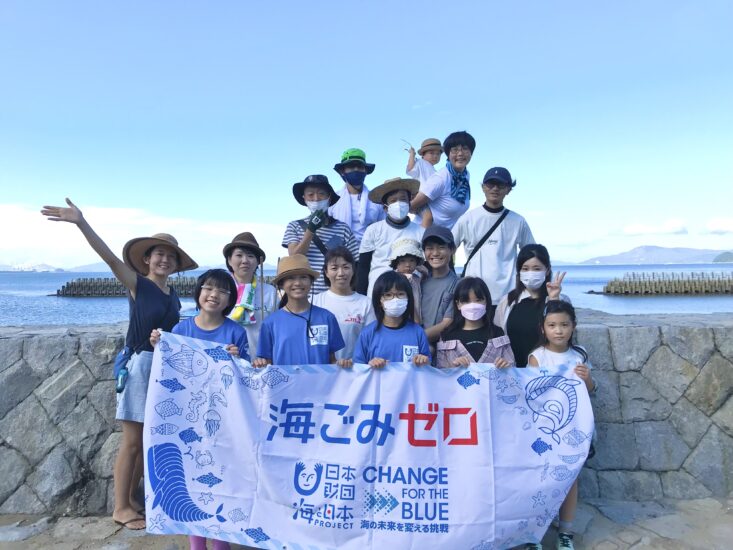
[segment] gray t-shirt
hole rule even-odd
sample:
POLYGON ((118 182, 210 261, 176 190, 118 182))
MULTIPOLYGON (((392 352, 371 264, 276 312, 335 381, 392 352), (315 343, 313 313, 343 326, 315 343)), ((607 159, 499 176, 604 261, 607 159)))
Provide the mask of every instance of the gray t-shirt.
POLYGON ((446 317, 452 318, 453 314, 452 303, 454 290, 459 278, 452 269, 446 276, 438 278, 430 277, 426 278, 422 283, 422 291, 421 314, 424 328, 429 328, 440 322, 446 317))

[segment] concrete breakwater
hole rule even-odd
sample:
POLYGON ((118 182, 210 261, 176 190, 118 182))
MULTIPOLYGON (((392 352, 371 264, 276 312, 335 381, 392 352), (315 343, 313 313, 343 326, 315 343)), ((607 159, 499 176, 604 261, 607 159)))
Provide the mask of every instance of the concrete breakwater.
POLYGON ((665 273, 626 273, 623 278, 614 278, 604 286, 604 294, 627 295, 650 295, 691 294, 695 295, 710 294, 733 294, 733 274, 723 273, 695 273, 687 274, 665 273))
MULTIPOLYGON (((683 319, 664 316, 617 316, 580 311, 579 342, 587 347, 600 388, 594 404, 597 434, 596 455, 582 471, 580 485, 583 498, 650 500, 662 498, 696 498, 733 495, 733 320, 728 316, 696 316, 683 319)), ((119 426, 114 419, 115 395, 111 378, 113 358, 123 342, 124 324, 104 326, 64 328, 0 328, 0 513, 104 514, 112 509, 112 469, 120 437, 119 426)))
MULTIPOLYGON (((126 288, 115 278, 108 278, 101 277, 97 278, 81 278, 75 279, 65 284, 56 291, 56 295, 62 297, 122 297, 126 296, 126 288)), ((171 277, 168 282, 176 291, 179 296, 192 296, 195 288, 196 281, 196 277, 180 276, 182 277, 171 277)))

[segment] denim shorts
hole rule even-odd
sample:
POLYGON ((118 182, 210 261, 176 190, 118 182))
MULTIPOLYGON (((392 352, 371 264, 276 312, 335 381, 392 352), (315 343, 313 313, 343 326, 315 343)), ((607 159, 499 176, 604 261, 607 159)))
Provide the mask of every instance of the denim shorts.
POLYGON ((144 421, 147 392, 153 357, 153 352, 147 351, 142 351, 132 355, 127 366, 129 372, 124 392, 117 394, 117 402, 116 419, 143 423, 144 421))

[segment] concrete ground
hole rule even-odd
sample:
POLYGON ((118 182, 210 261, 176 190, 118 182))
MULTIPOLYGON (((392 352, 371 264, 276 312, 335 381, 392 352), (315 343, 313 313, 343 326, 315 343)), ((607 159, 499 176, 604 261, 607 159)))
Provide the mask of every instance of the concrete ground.
MULTIPOLYGON (((708 499, 653 502, 636 502, 592 500, 580 504, 576 521, 576 548, 600 550, 643 549, 675 550, 690 549, 725 550, 733 548, 733 499, 722 500, 708 499)), ((32 516, 0 516, 0 549, 29 549, 79 550, 94 549, 117 550, 184 550, 189 547, 185 536, 159 536, 123 529, 107 517, 66 517, 56 518, 32 516)), ((544 538, 545 549, 555 549, 556 531, 553 526, 544 538)), ((231 545, 235 550, 247 547, 231 545)))

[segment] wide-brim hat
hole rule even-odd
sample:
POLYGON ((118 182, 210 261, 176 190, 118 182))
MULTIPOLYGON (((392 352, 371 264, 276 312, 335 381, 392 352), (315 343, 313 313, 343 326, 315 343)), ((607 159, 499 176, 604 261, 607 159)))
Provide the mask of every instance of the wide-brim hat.
POLYGON ((435 138, 428 138, 423 141, 419 150, 418 149, 418 153, 421 157, 426 151, 438 149, 441 153, 443 150, 441 141, 435 138))
POLYGON ((295 183, 292 188, 293 194, 297 202, 305 207, 306 204, 303 196, 305 187, 310 186, 315 186, 327 189, 330 194, 329 206, 332 206, 338 201, 340 197, 334 190, 329 182, 327 177, 323 175, 318 174, 307 176, 303 181, 295 183))
POLYGON ((249 232, 243 232, 234 237, 232 241, 223 247, 223 254, 227 261, 233 249, 240 248, 252 251, 257 257, 259 262, 262 263, 265 261, 266 255, 264 251, 260 248, 258 243, 253 234, 249 232))
POLYGON ((394 191, 405 190, 409 192, 412 199, 416 195, 419 190, 420 184, 419 180, 398 177, 386 180, 383 184, 378 186, 369 192, 368 198, 371 201, 378 204, 382 204, 382 200, 384 196, 394 191))
POLYGON ((392 243, 390 252, 389 261, 391 262, 405 255, 412 255, 424 261, 425 257, 419 241, 412 239, 404 238, 406 239, 400 239, 392 243))
POLYGON ((309 275, 315 280, 319 278, 319 273, 311 268, 305 255, 299 254, 294 254, 292 255, 281 258, 278 263, 276 276, 273 279, 273 283, 277 286, 281 280, 287 277, 299 275, 309 275))
POLYGON ((366 174, 371 174, 375 168, 375 164, 366 163, 366 155, 363 150, 356 148, 350 148, 343 152, 341 159, 341 162, 334 165, 334 169, 337 173, 341 174, 342 169, 349 164, 359 164, 365 167, 366 174))
POLYGON ((198 264, 178 245, 178 241, 171 235, 166 233, 158 233, 148 237, 134 238, 125 244, 123 250, 123 261, 130 267, 142 275, 148 275, 149 267, 144 261, 145 252, 156 246, 166 246, 175 250, 178 255, 178 266, 173 272, 179 272, 191 270, 198 268, 198 264))

